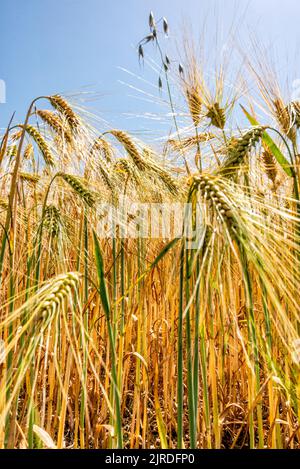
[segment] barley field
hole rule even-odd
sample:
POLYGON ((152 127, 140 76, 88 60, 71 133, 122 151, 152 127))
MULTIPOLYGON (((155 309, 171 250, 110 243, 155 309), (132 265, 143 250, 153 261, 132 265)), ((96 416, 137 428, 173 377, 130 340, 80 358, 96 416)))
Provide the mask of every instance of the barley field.
POLYGON ((165 52, 163 39, 170 29, 166 18, 157 22, 151 12, 144 39, 137 46, 137 60, 143 62, 152 47, 160 68, 156 93, 167 103, 170 133, 161 141, 138 138, 123 129, 103 127, 83 108, 59 94, 35 97, 22 123, 13 118, 1 136, 0 166, 0 448, 237 448, 300 448, 300 199, 299 149, 300 102, 287 100, 274 75, 259 64, 245 63, 241 73, 254 76, 257 96, 226 92, 226 68, 218 64, 213 87, 207 84, 204 66, 189 46, 175 65, 165 52), (151 236, 142 232, 140 210, 159 207, 151 221, 156 227, 169 220, 169 231, 151 236), (174 82, 181 96, 180 103, 172 92, 174 82))

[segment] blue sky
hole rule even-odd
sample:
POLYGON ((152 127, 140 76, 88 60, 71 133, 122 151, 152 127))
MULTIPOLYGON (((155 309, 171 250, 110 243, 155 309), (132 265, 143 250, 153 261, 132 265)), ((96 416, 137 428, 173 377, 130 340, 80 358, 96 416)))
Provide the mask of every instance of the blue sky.
POLYGON ((226 29, 231 23, 233 18, 237 18, 238 34, 245 48, 250 34, 255 33, 261 42, 271 46, 279 53, 279 65, 285 74, 293 73, 293 78, 300 78, 299 60, 293 55, 299 46, 299 21, 300 5, 298 0, 182 0, 0 0, 1 27, 0 32, 0 78, 6 82, 6 104, 0 104, 0 128, 5 127, 12 112, 16 110, 17 118, 22 118, 32 98, 41 94, 63 93, 74 95, 79 92, 95 92, 90 110, 97 110, 105 120, 130 130, 147 128, 147 121, 139 118, 128 118, 128 113, 140 115, 145 109, 151 111, 151 105, 131 96, 133 92, 119 81, 143 85, 138 80, 124 73, 119 67, 125 68, 155 82, 153 75, 147 67, 139 68, 135 46, 147 32, 148 13, 151 9, 157 17, 164 16, 168 18, 171 31, 169 42, 178 34, 184 19, 191 22, 195 33, 206 16, 209 28, 214 29, 216 22, 216 13, 219 18, 219 24, 226 29), (287 49, 292 63, 291 71, 287 67, 285 58, 287 49))

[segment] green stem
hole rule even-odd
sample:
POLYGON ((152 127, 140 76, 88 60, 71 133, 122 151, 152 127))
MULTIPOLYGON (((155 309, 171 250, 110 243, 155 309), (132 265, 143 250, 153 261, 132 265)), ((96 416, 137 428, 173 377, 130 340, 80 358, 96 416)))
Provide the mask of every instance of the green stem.
POLYGON ((177 371, 178 375, 177 384, 177 407, 178 405, 177 414, 177 445, 178 449, 182 449, 184 447, 183 440, 183 295, 184 273, 184 244, 181 249, 180 260, 180 272, 179 295, 179 307, 178 330, 178 340, 177 371))
MULTIPOLYGON (((188 413, 189 417, 190 437, 190 446, 193 450, 196 446, 195 418, 194 403, 194 387, 193 364, 192 354, 191 331, 190 308, 189 306, 186 311, 186 320, 187 354, 187 377, 188 399, 188 413)), ((186 304, 188 304, 190 295, 189 288, 189 261, 188 250, 186 253, 186 259, 185 296, 186 304)))

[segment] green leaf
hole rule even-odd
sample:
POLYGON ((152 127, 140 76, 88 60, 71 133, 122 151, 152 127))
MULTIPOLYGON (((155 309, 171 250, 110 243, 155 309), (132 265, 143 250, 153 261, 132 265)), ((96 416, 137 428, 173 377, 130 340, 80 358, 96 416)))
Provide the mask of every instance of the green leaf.
POLYGON ((110 304, 106 285, 103 260, 99 243, 97 236, 93 229, 94 246, 95 252, 95 258, 96 264, 99 283, 99 291, 100 297, 104 310, 105 314, 108 320, 110 313, 110 304))
MULTIPOLYGON (((281 166, 288 176, 293 177, 293 173, 290 164, 284 156, 273 140, 268 134, 267 132, 263 132, 262 139, 265 144, 281 166)), ((241 105, 240 105, 244 113, 251 124, 252 125, 260 125, 256 119, 241 105)))

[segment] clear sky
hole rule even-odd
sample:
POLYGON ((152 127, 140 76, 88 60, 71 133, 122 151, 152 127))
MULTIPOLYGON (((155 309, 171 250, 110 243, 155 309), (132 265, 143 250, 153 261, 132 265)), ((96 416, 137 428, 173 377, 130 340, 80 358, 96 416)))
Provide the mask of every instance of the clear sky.
MULTIPOLYGON (((119 67, 123 67, 148 79, 154 78, 146 67, 140 70, 135 49, 138 42, 147 32, 149 10, 153 10, 156 17, 165 16, 168 20, 171 32, 169 41, 179 31, 183 20, 191 21, 194 31, 207 15, 207 24, 213 29, 215 25, 215 12, 217 12, 221 26, 227 27, 238 16, 238 31, 246 48, 249 32, 255 32, 259 40, 271 45, 284 57, 288 49, 291 59, 299 44, 299 32, 300 4, 298 0, 125 0, 0 0, 0 16, 1 20, 0 39, 0 79, 6 82, 6 104, 0 104, 0 128, 5 127, 12 112, 16 110, 18 118, 22 117, 32 98, 41 94, 64 93, 71 95, 84 91, 97 92, 98 98, 90 106, 100 112, 102 117, 116 125, 132 129, 142 129, 147 127, 147 123, 138 118, 128 118, 128 113, 138 114, 145 110, 145 103, 132 97, 133 92, 119 81, 123 81, 143 87, 143 83, 121 71, 119 67)), ((294 78, 300 78, 300 61, 293 63, 294 78)), ((282 59, 281 67, 286 71, 286 62, 282 59)), ((151 110, 151 103, 147 103, 146 109, 151 110)))

